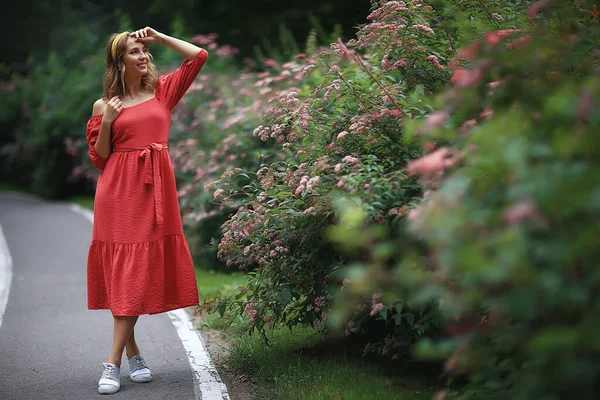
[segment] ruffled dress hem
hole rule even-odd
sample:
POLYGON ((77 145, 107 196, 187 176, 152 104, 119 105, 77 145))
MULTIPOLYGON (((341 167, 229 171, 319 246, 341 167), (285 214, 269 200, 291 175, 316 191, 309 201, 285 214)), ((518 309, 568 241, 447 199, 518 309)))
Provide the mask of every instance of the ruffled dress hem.
POLYGON ((90 246, 88 257, 88 310, 110 309, 115 316, 135 316, 147 314, 156 314, 199 304, 198 294, 193 263, 183 234, 175 234, 165 236, 157 240, 138 243, 116 243, 93 240, 90 246))

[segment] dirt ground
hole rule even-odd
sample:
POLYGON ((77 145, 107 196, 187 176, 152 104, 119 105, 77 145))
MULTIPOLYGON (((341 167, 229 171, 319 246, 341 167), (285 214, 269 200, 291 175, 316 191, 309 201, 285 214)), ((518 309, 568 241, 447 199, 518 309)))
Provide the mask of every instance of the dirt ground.
MULTIPOLYGON (((225 363, 225 359, 229 350, 229 343, 223 339, 222 331, 210 328, 202 328, 200 332, 205 345, 210 355, 221 378, 227 387, 231 400, 258 400, 256 394, 258 391, 257 387, 252 383, 248 377, 232 371, 225 363)), ((202 316, 195 312, 194 309, 189 310, 192 317, 192 321, 195 327, 202 326, 203 321, 202 316)))

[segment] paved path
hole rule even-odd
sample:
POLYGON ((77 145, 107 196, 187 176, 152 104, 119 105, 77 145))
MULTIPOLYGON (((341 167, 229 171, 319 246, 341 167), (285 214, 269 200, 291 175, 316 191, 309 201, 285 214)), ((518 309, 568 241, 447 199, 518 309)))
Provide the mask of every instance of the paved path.
MULTIPOLYGON (((97 392, 97 383, 112 340, 112 318, 109 311, 88 311, 86 296, 86 263, 88 246, 91 239, 91 223, 64 203, 52 203, 0 193, 0 222, 12 259, 12 283, 3 319, 0 312, 0 400, 73 399, 82 400, 102 397, 97 392)), ((136 327, 136 338, 155 376, 153 383, 136 384, 129 381, 125 357, 122 364, 121 391, 109 398, 120 399, 196 399, 194 380, 188 357, 176 330, 166 313, 153 316, 141 316, 136 327)), ((205 396, 204 400, 217 397, 205 396)))

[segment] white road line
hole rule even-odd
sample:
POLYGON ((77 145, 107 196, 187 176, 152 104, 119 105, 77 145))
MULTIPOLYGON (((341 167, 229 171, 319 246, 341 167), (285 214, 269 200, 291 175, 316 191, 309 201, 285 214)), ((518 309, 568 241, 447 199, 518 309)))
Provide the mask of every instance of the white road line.
POLYGON ((2 227, 0 225, 0 326, 1 328, 4 313, 7 305, 12 279, 12 260, 6 240, 3 233, 2 227))
MULTIPOLYGON (((230 400, 226 386, 221 379, 208 353, 200 335, 196 329, 194 329, 190 316, 184 309, 167 312, 167 313, 186 351, 190 365, 193 371, 195 396, 197 400, 230 400)), ((88 220, 93 223, 93 212, 76 204, 70 204, 71 210, 83 216, 88 220)))
POLYGON ((228 392, 208 354, 200 335, 194 328, 189 315, 184 309, 178 309, 167 313, 176 329, 179 336, 186 350, 190 364, 194 374, 196 399, 207 400, 230 400, 228 392))
POLYGON ((93 224, 93 220, 94 216, 93 212, 86 208, 84 208, 76 204, 70 204, 70 209, 76 213, 77 213, 83 216, 89 221, 93 224))

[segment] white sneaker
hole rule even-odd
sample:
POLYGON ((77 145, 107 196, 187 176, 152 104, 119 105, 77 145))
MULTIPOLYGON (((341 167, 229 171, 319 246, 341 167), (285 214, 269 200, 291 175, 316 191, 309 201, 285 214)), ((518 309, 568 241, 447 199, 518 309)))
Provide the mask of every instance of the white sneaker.
POLYGON ((103 363, 104 369, 101 377, 98 384, 98 392, 101 394, 114 394, 120 390, 120 368, 113 364, 109 363, 103 363))
POLYGON ((128 360, 130 375, 130 380, 137 383, 142 383, 151 382, 153 378, 150 370, 143 357, 139 354, 128 360))

